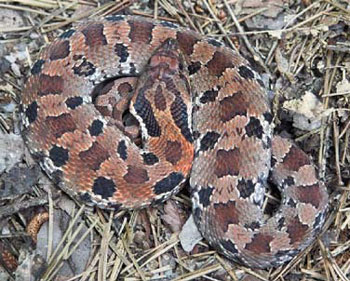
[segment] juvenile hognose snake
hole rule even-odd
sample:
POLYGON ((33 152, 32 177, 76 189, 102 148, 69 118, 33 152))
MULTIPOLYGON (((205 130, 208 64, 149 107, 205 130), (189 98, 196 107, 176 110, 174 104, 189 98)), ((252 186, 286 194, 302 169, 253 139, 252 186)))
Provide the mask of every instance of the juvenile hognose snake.
POLYGON ((169 22, 159 22, 139 17, 114 15, 101 20, 84 23, 76 28, 67 30, 43 50, 31 70, 31 75, 25 85, 22 96, 23 136, 27 145, 51 179, 66 191, 102 208, 137 208, 164 201, 177 191, 189 176, 194 218, 202 235, 217 249, 229 258, 252 267, 264 268, 283 264, 312 242, 324 222, 328 198, 325 185, 317 179, 316 171, 306 154, 286 139, 272 135, 272 116, 262 81, 244 58, 215 40, 204 38, 200 35, 169 22), (261 211, 268 175, 270 180, 282 191, 281 205, 271 218, 265 220, 261 211), (122 123, 123 114, 130 99, 129 111, 140 124, 143 142, 141 148, 132 141, 132 135, 122 123), (126 76, 106 84, 99 95, 93 94, 95 86, 105 80, 126 76), (131 77, 140 76, 138 83, 131 77), (135 87, 135 95, 130 94, 135 87))

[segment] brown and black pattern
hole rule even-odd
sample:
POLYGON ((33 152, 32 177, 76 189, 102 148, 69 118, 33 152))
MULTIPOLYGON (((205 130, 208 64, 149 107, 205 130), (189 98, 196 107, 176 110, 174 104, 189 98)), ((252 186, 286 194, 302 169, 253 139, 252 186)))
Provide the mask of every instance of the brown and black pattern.
POLYGON ((56 43, 58 44, 52 45, 52 48, 50 48, 50 60, 54 61, 55 60, 63 59, 69 56, 70 52, 70 42, 67 40, 63 40, 58 42, 56 43))
POLYGON ((74 132, 77 128, 73 118, 71 114, 65 113, 62 114, 58 116, 48 116, 46 119, 46 123, 48 127, 48 128, 52 133, 52 134, 55 138, 59 138, 64 134, 68 132, 74 132))
POLYGON ((190 178, 194 218, 203 236, 219 251, 236 262, 253 267, 262 268, 283 265, 311 243, 322 227, 326 214, 328 197, 324 183, 317 178, 317 173, 308 156, 297 147, 281 137, 272 136, 272 116, 262 81, 246 60, 222 44, 169 22, 158 22, 140 17, 114 15, 98 21, 91 21, 66 31, 46 48, 32 67, 30 76, 23 90, 22 103, 23 137, 32 154, 37 156, 47 174, 65 191, 101 208, 138 208, 161 202, 178 191, 186 179, 190 178), (266 220, 260 207, 268 178, 281 190, 282 203, 274 215, 266 220), (131 140, 137 139, 139 128, 127 127, 124 117, 132 114, 140 126, 143 143, 138 146, 131 140), (125 76, 112 82, 109 77, 125 76), (96 96, 95 85, 100 86, 100 91, 96 96))
POLYGON ((93 170, 99 170, 101 165, 106 160, 110 157, 109 151, 100 144, 98 142, 94 142, 91 147, 87 150, 82 151, 79 153, 79 157, 81 161, 85 162, 88 167, 93 170))
POLYGON ((39 82, 38 80, 39 85, 37 94, 40 96, 51 95, 58 95, 62 93, 64 88, 64 80, 62 76, 57 76, 59 75, 54 76, 50 76, 45 74, 41 74, 39 77, 39 82))
POLYGON ((81 31, 85 37, 85 44, 90 47, 95 47, 101 45, 106 45, 107 43, 106 36, 105 38, 104 31, 104 25, 101 23, 95 23, 88 25, 83 29, 81 31))

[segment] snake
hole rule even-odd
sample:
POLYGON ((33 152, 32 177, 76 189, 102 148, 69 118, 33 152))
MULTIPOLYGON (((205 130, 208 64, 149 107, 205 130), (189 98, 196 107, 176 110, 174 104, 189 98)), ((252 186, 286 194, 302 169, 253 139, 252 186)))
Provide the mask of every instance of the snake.
POLYGON ((319 179, 317 169, 308 155, 286 138, 273 134, 273 117, 265 86, 258 72, 237 52, 218 41, 168 21, 159 21, 138 16, 111 15, 101 19, 89 20, 65 31, 44 48, 31 68, 29 77, 23 88, 20 107, 23 138, 31 154, 54 183, 66 192, 87 204, 106 209, 138 209, 163 202, 179 191, 184 184, 189 183, 193 218, 201 234, 215 249, 234 262, 254 268, 278 267, 289 261, 313 242, 322 228, 327 214, 328 194, 324 182, 319 179), (270 185, 275 185, 281 195, 280 205, 269 215, 264 212, 265 194, 270 185))

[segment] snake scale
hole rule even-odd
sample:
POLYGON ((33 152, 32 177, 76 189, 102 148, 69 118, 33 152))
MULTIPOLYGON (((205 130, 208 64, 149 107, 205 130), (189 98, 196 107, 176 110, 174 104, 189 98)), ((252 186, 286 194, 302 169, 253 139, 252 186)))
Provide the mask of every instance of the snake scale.
POLYGON ((256 268, 277 267, 288 261, 312 243, 325 221, 328 199, 325 184, 317 178, 317 173, 308 156, 288 140, 272 134, 272 115, 264 86, 259 76, 244 58, 218 41, 203 36, 169 22, 152 20, 141 17, 113 15, 100 20, 86 22, 64 32, 43 50, 31 70, 31 74, 24 87, 21 103, 23 129, 22 134, 31 153, 54 182, 64 190, 86 202, 105 209, 138 208, 162 202, 178 191, 189 177, 194 219, 201 233, 211 245, 233 261, 256 268), (267 180, 273 182, 282 194, 281 205, 271 217, 265 218, 262 209, 267 180), (143 144, 136 144, 132 126, 124 125, 125 111, 139 123, 143 144), (100 94, 93 90, 102 84, 100 94))

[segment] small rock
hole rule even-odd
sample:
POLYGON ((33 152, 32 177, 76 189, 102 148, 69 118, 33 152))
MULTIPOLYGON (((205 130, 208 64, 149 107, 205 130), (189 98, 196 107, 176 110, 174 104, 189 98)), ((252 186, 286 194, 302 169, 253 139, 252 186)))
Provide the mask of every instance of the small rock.
POLYGON ((293 126, 299 129, 309 131, 319 128, 321 125, 321 119, 323 111, 323 105, 313 93, 307 91, 300 99, 295 99, 284 102, 283 107, 285 109, 289 112, 293 119, 293 126))
POLYGON ((22 159, 24 152, 24 143, 20 135, 12 134, 6 134, 0 133, 0 173, 3 173, 4 171, 8 171, 18 162, 22 159))
POLYGON ((186 222, 183 227, 182 230, 179 235, 180 242, 181 244, 183 249, 187 252, 188 252, 192 251, 194 247, 198 242, 202 240, 202 237, 195 223, 192 215, 191 215, 186 222))

